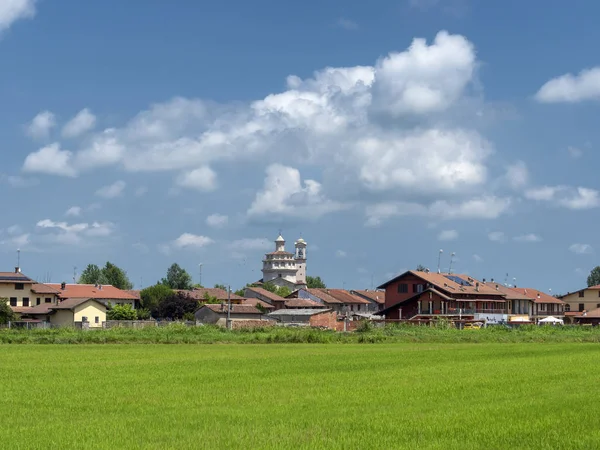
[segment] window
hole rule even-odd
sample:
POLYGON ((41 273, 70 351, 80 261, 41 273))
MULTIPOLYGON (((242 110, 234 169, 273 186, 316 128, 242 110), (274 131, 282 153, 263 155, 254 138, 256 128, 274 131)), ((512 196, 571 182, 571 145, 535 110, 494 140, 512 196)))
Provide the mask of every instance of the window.
POLYGON ((418 293, 422 293, 424 290, 424 285, 420 284, 418 284, 417 287, 417 291, 418 293))
POLYGON ((584 291, 579 291, 579 293, 578 293, 580 298, 583 298, 584 296, 584 291))
POLYGON ((281 278, 282 276, 282 274, 278 274, 278 277, 281 278))
POLYGON ((22 283, 15 283, 15 290, 24 290, 24 284, 22 283))
POLYGON ((15 297, 11 297, 10 300, 10 306, 16 307, 17 305, 17 298, 15 297))
POLYGON ((398 293, 408 293, 408 285, 406 283, 402 283, 398 285, 398 293))
POLYGON ((569 304, 565 304, 565 310, 566 312, 570 312, 570 306, 569 304))
POLYGON ((98 324, 99 324, 99 316, 95 316, 95 323, 98 324))
POLYGON ((83 316, 82 318, 82 322, 88 322, 88 320, 87 316, 83 316))
POLYGON ((417 286, 418 286, 417 284, 413 284, 413 293, 417 293, 417 286))
POLYGON ((40 305, 41 303, 41 298, 36 298, 36 305, 40 305))
POLYGON ((577 311, 582 312, 584 311, 584 305, 585 304, 581 303, 577 306, 579 306, 579 310, 577 311))
POLYGON ((24 307, 28 307, 29 305, 29 298, 25 297, 22 300, 22 306, 24 307))
POLYGON ((52 299, 50 298, 45 298, 45 303, 51 303, 52 299))

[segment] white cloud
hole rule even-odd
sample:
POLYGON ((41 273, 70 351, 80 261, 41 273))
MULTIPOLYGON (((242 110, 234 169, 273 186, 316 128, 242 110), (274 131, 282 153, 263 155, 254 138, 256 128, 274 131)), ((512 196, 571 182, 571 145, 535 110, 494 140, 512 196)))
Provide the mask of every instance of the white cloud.
POLYGON ((206 224, 214 228, 221 228, 227 225, 228 221, 228 216, 215 213, 210 215, 206 218, 206 224))
POLYGON ((81 207, 77 206, 73 206, 67 210, 65 214, 66 216, 77 217, 81 215, 82 209, 81 207))
POLYGON ((567 186, 544 186, 531 189, 525 192, 525 197, 531 200, 548 202, 554 205, 574 210, 581 210, 595 208, 600 206, 600 194, 597 190, 588 188, 580 187, 575 188, 567 186))
POLYGON ((36 11, 35 6, 36 0, 4 0, 0 2, 0 31, 7 30, 16 20, 30 18, 35 16, 36 11))
POLYGON ((482 257, 477 254, 473 254, 473 260, 478 263, 480 263, 484 261, 482 257))
POLYGON ((31 137, 35 139, 48 139, 51 130, 56 124, 55 117, 53 113, 49 111, 43 111, 38 114, 34 117, 30 123, 27 128, 27 134, 31 137))
POLYGON ((531 233, 530 234, 526 234, 514 237, 513 240, 517 242, 530 243, 541 242, 542 238, 538 235, 531 233))
POLYGON ((233 240, 228 246, 231 250, 235 250, 240 252, 249 251, 256 251, 260 250, 263 251, 270 250, 274 249, 274 243, 265 238, 242 238, 244 239, 233 240))
POLYGON ((201 248, 210 244, 214 242, 211 238, 205 236, 188 233, 184 233, 173 241, 172 245, 176 248, 182 249, 185 248, 201 248))
POLYGON ((570 73, 551 79, 542 86, 535 96, 536 100, 543 103, 558 103, 560 102, 573 103, 589 100, 600 100, 600 67, 593 67, 595 68, 582 70, 579 74, 575 75, 570 73))
POLYGON ((582 155, 583 157, 583 150, 579 148, 571 146, 569 146, 567 150, 570 156, 575 159, 580 158, 582 155))
POLYGON ((36 235, 36 239, 42 242, 50 244, 75 245, 85 245, 91 243, 90 239, 110 237, 116 230, 114 223, 108 222, 78 223, 70 224, 66 222, 57 222, 49 219, 39 220, 35 227, 41 232, 47 232, 40 235, 36 235))
POLYGON ((341 250, 337 250, 335 254, 337 258, 344 258, 348 255, 347 254, 345 251, 341 250))
POLYGON ((452 241, 457 239, 459 235, 457 231, 455 230, 442 230, 438 235, 438 240, 443 241, 452 241))
POLYGON ((493 232, 488 233, 488 238, 490 241, 497 242, 503 242, 507 239, 504 233, 500 231, 495 231, 493 232))
POLYGON ((72 165, 72 152, 65 150, 61 150, 60 144, 54 143, 40 149, 36 152, 29 154, 26 158, 23 167, 24 172, 41 173, 72 177, 76 176, 76 172, 72 165))
POLYGON ((529 180, 529 172, 526 164, 522 161, 517 161, 517 162, 507 167, 506 176, 507 181, 509 186, 514 189, 518 189, 522 188, 528 184, 529 180))
POLYGON ((257 193, 254 201, 248 211, 248 216, 255 217, 275 215, 301 218, 316 219, 325 214, 343 209, 344 205, 325 198, 321 192, 321 184, 313 180, 306 180, 302 182, 299 170, 278 164, 273 164, 267 167, 263 190, 257 193))
POLYGON ((570 251, 577 254, 589 254, 593 253, 593 248, 588 244, 574 243, 576 244, 572 244, 569 248, 570 251))
POLYGON ((9 185, 14 188, 25 188, 35 186, 39 184, 39 180, 32 178, 27 178, 19 176, 14 175, 10 175, 0 174, 0 182, 5 182, 9 185))
POLYGON ((336 23, 338 27, 342 28, 349 31, 355 31, 359 29, 359 25, 354 21, 347 18, 342 17, 338 19, 336 23))
POLYGON ((399 202, 394 202, 380 203, 367 206, 365 213, 367 217, 366 226, 378 226, 385 220, 393 217, 402 216, 421 216, 435 218, 443 220, 474 219, 494 219, 505 213, 511 204, 510 198, 500 198, 492 196, 486 196, 469 199, 459 203, 451 203, 445 200, 437 201, 429 205, 424 205, 415 203, 399 202))
POLYGON ((217 185, 217 175, 209 166, 204 166, 197 169, 184 173, 181 178, 178 178, 177 183, 179 186, 204 191, 211 191, 216 189, 217 185))
POLYGON ((62 136, 66 138, 71 138, 79 136, 89 131, 94 127, 96 122, 96 118, 87 107, 77 113, 77 115, 75 116, 65 124, 62 130, 62 136))
POLYGON ((127 184, 123 181, 117 181, 110 185, 105 186, 101 188, 96 191, 96 195, 106 199, 110 199, 118 197, 122 195, 127 184))

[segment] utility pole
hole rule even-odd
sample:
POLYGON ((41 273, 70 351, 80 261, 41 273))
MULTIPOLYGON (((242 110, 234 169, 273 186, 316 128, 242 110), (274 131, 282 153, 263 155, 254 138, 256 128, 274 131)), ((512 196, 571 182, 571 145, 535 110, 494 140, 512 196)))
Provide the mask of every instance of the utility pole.
POLYGON ((199 265, 199 285, 202 286, 202 268, 203 264, 201 262, 199 265))
POLYGON ((17 268, 20 269, 20 251, 21 253, 20 249, 17 249, 17 268))
POLYGON ((231 290, 230 285, 228 285, 227 290, 227 298, 228 300, 227 315, 226 327, 229 331, 231 328, 231 320, 230 316, 231 308, 231 299, 230 294, 231 290))
POLYGON ((455 255, 454 251, 453 253, 452 251, 451 256, 449 270, 450 275, 452 273, 452 269, 453 259, 455 255))
POLYGON ((441 273, 440 268, 441 258, 442 252, 443 254, 443 249, 441 249, 439 250, 438 259, 438 263, 437 272, 440 273, 441 273))
POLYGON ((73 271, 73 283, 75 284, 77 283, 76 278, 77 268, 78 267, 74 266, 73 271))

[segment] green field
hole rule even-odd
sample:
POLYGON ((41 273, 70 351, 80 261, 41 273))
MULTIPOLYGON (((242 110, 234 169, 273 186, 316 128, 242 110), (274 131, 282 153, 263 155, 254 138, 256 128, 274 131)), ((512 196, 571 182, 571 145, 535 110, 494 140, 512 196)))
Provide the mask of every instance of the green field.
POLYGON ((4 448, 381 448, 596 448, 600 439, 600 402, 596 396, 600 351, 598 344, 388 344, 158 345, 129 345, 36 345, 0 346, 0 412, 2 419, 0 438, 4 448))

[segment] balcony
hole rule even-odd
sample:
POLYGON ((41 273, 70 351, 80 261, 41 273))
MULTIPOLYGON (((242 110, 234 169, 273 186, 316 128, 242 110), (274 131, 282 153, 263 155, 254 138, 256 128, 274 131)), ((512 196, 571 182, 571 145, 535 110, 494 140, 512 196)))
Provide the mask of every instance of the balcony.
POLYGON ((469 309, 463 308, 460 309, 456 308, 449 308, 442 314, 441 310, 435 309, 421 308, 419 315, 426 315, 455 316, 462 315, 485 314, 508 314, 505 308, 486 309, 480 308, 469 309))

